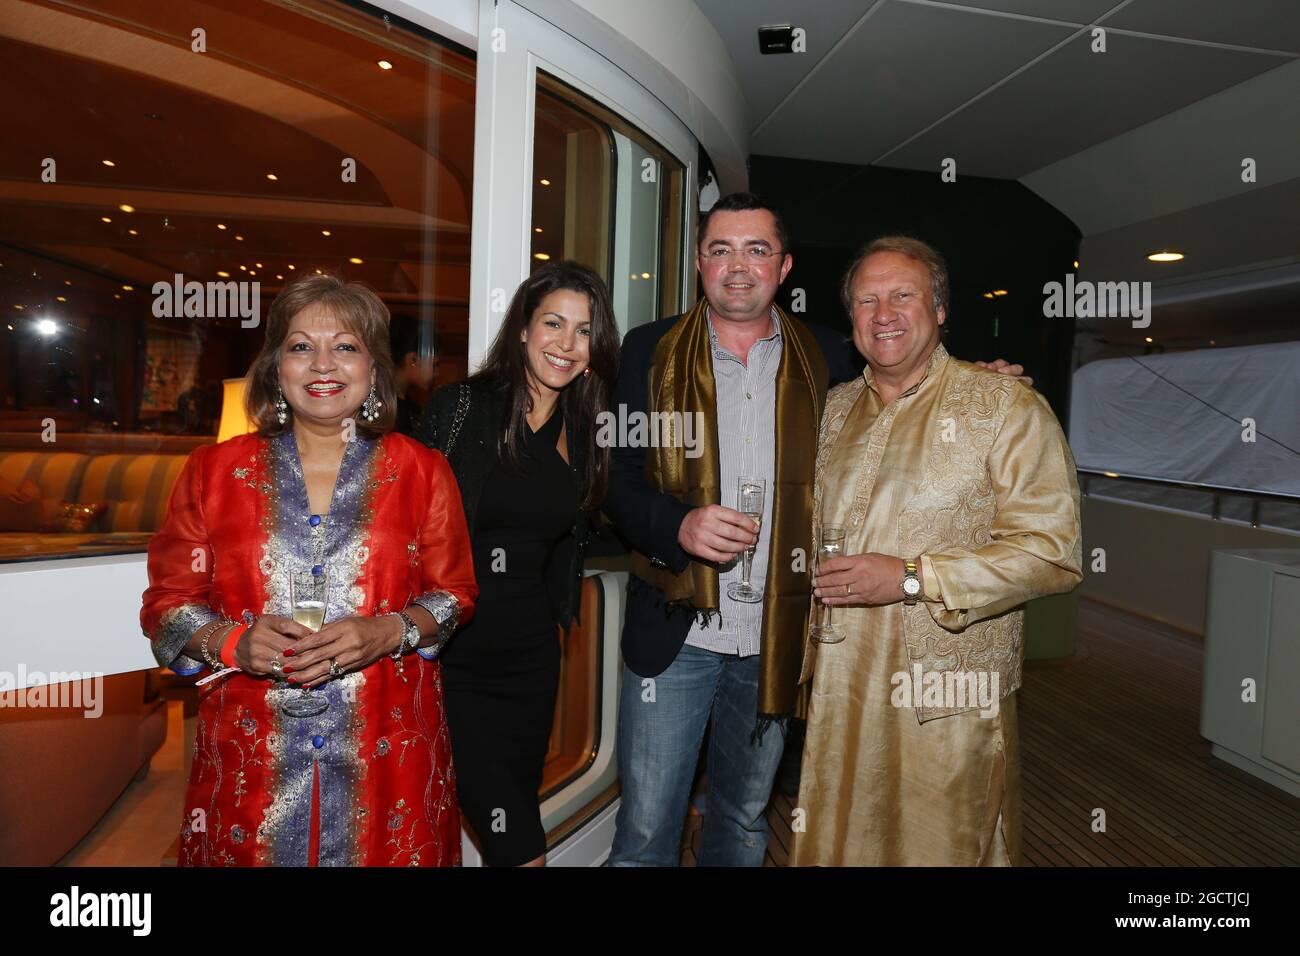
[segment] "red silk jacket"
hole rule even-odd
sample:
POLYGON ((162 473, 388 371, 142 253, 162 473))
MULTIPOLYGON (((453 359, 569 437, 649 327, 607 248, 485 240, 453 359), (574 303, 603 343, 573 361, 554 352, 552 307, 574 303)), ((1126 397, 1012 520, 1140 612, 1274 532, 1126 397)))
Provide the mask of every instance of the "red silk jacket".
MULTIPOLYGON (((348 443, 327 514, 311 516, 296 442, 291 433, 271 439, 248 435, 194 451, 173 489, 165 522, 150 542, 141 624, 160 663, 186 675, 205 668, 182 651, 197 627, 221 617, 250 623, 260 614, 290 615, 288 571, 321 565, 330 578, 326 623, 353 615, 385 615, 417 602, 432 613, 446 636, 471 616, 478 591, 458 487, 443 455, 399 434, 348 443)), ((197 736, 182 825, 180 865, 459 865, 460 822, 436 646, 395 660, 388 656, 311 691, 327 696, 330 707, 320 716, 298 720, 280 712, 284 697, 302 691, 240 672, 202 687, 197 736)))

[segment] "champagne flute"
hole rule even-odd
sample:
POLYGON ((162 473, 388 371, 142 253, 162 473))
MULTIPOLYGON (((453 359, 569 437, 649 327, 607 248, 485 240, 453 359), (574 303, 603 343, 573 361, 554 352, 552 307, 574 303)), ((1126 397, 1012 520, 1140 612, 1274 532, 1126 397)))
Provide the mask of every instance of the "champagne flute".
MULTIPOLYGON (((328 600, 328 574, 319 566, 315 569, 290 572, 290 600, 293 620, 315 632, 323 626, 328 600)), ((303 686, 298 693, 287 698, 281 709, 286 715, 297 718, 308 718, 316 716, 328 709, 329 703, 326 696, 315 694, 303 686)))
MULTIPOLYGON (((832 624, 832 607, 825 604, 823 599, 816 599, 814 609, 814 624, 810 630, 810 637, 815 641, 828 644, 842 642, 845 638, 844 631, 832 624)), ((817 554, 817 566, 820 573, 823 562, 842 553, 844 544, 845 532, 841 527, 822 527, 817 554)))
MULTIPOLYGON (((761 528, 764 508, 766 484, 762 478, 740 477, 738 483, 737 510, 744 514, 752 520, 761 528)), ((763 591, 752 587, 750 581, 752 561, 756 544, 745 549, 742 558, 742 581, 729 584, 727 590, 728 597, 744 603, 759 603, 763 598, 763 591)))

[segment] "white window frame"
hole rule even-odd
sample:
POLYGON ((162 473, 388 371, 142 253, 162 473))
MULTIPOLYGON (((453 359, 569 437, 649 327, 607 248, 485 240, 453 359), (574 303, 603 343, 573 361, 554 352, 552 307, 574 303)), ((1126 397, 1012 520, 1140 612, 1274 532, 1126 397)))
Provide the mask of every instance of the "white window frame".
POLYGON ((469 367, 472 371, 481 362, 503 321, 511 294, 531 271, 533 144, 538 69, 546 72, 625 118, 678 160, 685 168, 686 215, 678 302, 664 304, 683 311, 694 287, 691 258, 684 253, 693 248, 694 216, 689 199, 695 195, 698 150, 695 138, 676 116, 621 69, 596 52, 510 0, 481 0, 477 61, 474 186, 471 233, 471 279, 469 329, 469 367))

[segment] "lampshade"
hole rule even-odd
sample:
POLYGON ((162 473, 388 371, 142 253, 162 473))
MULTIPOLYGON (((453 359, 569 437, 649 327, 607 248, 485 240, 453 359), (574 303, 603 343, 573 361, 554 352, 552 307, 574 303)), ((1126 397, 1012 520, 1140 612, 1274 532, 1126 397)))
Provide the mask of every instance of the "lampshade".
POLYGON ((253 424, 246 415, 244 404, 245 378, 223 379, 223 403, 217 441, 221 442, 255 430, 253 424))

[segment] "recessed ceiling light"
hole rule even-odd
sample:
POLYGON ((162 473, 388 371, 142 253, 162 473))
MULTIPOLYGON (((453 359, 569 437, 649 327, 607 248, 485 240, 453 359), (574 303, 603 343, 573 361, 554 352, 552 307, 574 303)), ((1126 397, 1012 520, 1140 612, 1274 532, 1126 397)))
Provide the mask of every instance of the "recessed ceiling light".
POLYGON ((647 272, 643 272, 641 275, 642 280, 643 279, 647 279, 651 278, 651 274, 647 272))
POLYGON ((552 182, 548 179, 543 178, 539 180, 540 184, 544 186, 549 186, 552 182))
POLYGON ((125 284, 121 287, 123 291, 129 292, 134 291, 134 287, 130 285, 125 284))
POLYGON ((230 274, 225 271, 218 271, 216 274, 220 277, 225 278, 229 278, 230 274))
POLYGON ((1216 341, 1214 340, 1210 340, 1208 344, 1212 346, 1216 345, 1216 341))
POLYGON ((1148 261, 1159 262, 1170 262, 1179 261, 1184 258, 1184 254, 1177 252, 1165 250, 1147 255, 1148 261))
POLYGON ((235 238, 238 241, 244 241, 244 237, 241 235, 236 235, 235 238))
POLYGON ((1153 338, 1148 336, 1149 337, 1145 337, 1145 342, 1149 344, 1153 344, 1154 340, 1153 338))
POLYGON ((543 229, 540 227, 534 227, 534 232, 539 234, 543 232, 543 229))
POLYGON ((389 61, 385 60, 380 60, 376 63, 381 69, 386 71, 393 69, 393 65, 389 61))
POLYGON ((20 304, 16 304, 12 307, 16 310, 22 310, 25 308, 20 304))
POLYGON ((263 264, 259 262, 255 262, 255 267, 259 269, 263 267, 263 264))
POLYGON ((220 230, 226 230, 227 226, 226 225, 222 223, 218 223, 216 227, 220 230))
POLYGON ((246 266, 241 264, 238 268, 242 271, 247 271, 247 267, 246 266))
POLYGON ((131 235, 136 236, 139 234, 137 230, 133 229, 129 229, 128 232, 131 235))
POLYGON ((1073 268, 1078 269, 1079 267, 1079 261, 1074 259, 1073 264, 1073 268))
POLYGON ((327 237, 331 235, 331 234, 330 230, 322 230, 322 235, 327 237))
POLYGON ((107 216, 103 216, 102 218, 101 216, 101 221, 105 223, 111 223, 112 219, 111 218, 107 216))
POLYGON ((294 270, 296 268, 294 264, 288 264, 287 268, 290 270, 294 270))
POLYGON ((983 298, 990 299, 994 298, 993 292, 987 292, 983 294, 983 298))
POLYGON ((111 167, 115 167, 115 163, 111 160, 105 159, 101 161, 104 166, 111 167))
POLYGON ((319 268, 315 269, 315 273, 319 275, 323 274, 321 270, 319 268))
POLYGON ((1008 294, 1007 290, 1003 289, 997 289, 993 290, 993 296, 1004 296, 1008 294))
POLYGON ((284 278, 282 274, 276 274, 276 279, 279 280, 283 280, 283 277, 284 278))
POLYGON ((70 280, 64 280, 64 284, 68 286, 74 285, 73 284, 71 280, 70 280))
POLYGON ((362 264, 363 260, 358 257, 349 257, 349 262, 353 264, 362 264))
POLYGON ((115 293, 113 297, 116 301, 121 299, 121 295, 116 293, 115 293))
POLYGON ((273 173, 267 173, 266 176, 267 179, 273 181, 277 181, 278 177, 273 173))
POLYGON ((56 300, 60 302, 67 302, 67 298, 64 296, 58 296, 57 295, 56 300))
POLYGON ((256 276, 256 273, 257 274, 255 270, 249 270, 249 275, 252 276, 256 276))
POLYGON ((534 258, 539 260, 546 261, 550 259, 550 255, 542 252, 534 253, 534 258))

